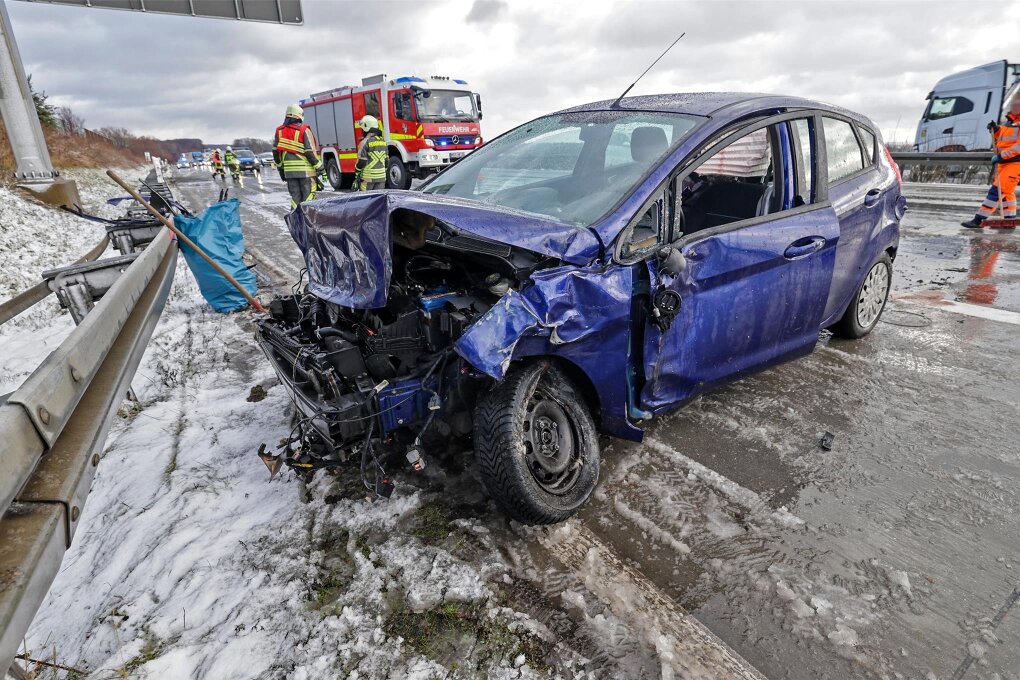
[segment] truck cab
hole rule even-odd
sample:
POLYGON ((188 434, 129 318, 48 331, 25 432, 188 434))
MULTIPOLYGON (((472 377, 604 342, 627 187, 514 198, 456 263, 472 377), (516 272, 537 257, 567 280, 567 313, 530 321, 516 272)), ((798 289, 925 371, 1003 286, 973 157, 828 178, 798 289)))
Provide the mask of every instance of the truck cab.
POLYGON ((985 150, 992 148, 992 138, 986 127, 989 121, 1000 121, 1003 103, 1010 98, 1020 82, 1020 65, 1001 60, 952 74, 940 80, 928 95, 926 108, 919 122, 915 138, 914 149, 924 152, 985 150))

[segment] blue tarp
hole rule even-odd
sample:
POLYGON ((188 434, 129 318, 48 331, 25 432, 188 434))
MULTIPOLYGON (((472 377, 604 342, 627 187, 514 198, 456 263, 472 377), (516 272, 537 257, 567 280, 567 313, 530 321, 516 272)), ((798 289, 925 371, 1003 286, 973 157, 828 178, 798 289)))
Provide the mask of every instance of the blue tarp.
MULTIPOLYGON (((199 216, 174 216, 175 226, 229 273, 252 295, 256 294, 257 284, 254 274, 244 266, 242 258, 245 249, 239 212, 239 200, 232 199, 211 205, 199 216)), ((189 267, 195 276, 204 297, 217 312, 230 312, 249 305, 247 300, 233 285, 219 274, 195 251, 181 242, 180 246, 189 267)))

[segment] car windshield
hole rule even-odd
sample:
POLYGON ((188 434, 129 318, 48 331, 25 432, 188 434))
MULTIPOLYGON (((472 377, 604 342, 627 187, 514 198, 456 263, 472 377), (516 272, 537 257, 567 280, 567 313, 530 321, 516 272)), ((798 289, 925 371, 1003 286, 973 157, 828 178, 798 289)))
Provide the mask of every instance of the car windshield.
POLYGON ((430 122, 477 121, 477 115, 474 98, 471 92, 448 90, 416 90, 415 95, 419 120, 430 122))
POLYGON ((475 151, 436 177, 423 188, 424 192, 466 198, 540 214, 580 226, 589 226, 602 217, 627 194, 696 124, 696 118, 679 114, 635 111, 591 111, 553 115, 538 119, 517 128, 475 151))
POLYGON ((244 148, 239 148, 234 150, 235 155, 239 156, 248 157, 254 157, 254 153, 250 149, 244 148))

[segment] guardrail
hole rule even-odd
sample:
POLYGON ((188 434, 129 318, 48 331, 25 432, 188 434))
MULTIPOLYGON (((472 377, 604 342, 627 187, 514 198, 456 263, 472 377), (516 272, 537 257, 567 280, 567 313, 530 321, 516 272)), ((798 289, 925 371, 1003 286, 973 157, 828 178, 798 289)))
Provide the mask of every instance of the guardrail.
POLYGON ((991 165, 992 152, 988 151, 974 152, 903 152, 891 151, 892 158, 900 165, 910 164, 937 165, 956 164, 965 165, 969 164, 980 165, 991 165))
MULTIPOLYGON (((47 297, 52 292, 48 285, 47 281, 44 280, 10 299, 0 305, 0 326, 47 297)), ((81 264, 94 261, 105 251, 110 242, 109 236, 105 236, 100 243, 82 257, 77 260, 72 264, 81 264)))
POLYGON ((175 272, 178 247, 164 227, 128 267, 64 341, 0 407, 0 512, 0 674, 10 668, 20 643, 57 572, 74 535, 110 427, 165 304, 175 272))

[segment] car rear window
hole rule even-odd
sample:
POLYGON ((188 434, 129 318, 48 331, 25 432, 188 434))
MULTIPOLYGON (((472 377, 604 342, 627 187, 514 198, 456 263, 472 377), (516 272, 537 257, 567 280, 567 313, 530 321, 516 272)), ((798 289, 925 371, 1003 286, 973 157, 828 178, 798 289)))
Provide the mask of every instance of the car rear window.
POLYGON ((835 183, 863 169, 864 165, 861 149, 850 123, 839 119, 824 117, 823 122, 826 150, 829 183, 835 183))

